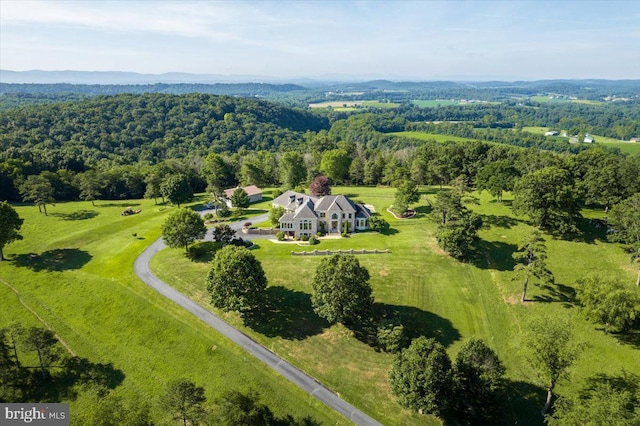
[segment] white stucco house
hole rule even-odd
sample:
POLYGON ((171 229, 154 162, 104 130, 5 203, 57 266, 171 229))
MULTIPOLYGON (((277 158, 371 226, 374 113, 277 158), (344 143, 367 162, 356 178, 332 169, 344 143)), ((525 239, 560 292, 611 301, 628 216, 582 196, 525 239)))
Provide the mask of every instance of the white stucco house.
POLYGON ((369 230, 369 220, 371 213, 367 208, 360 204, 352 202, 348 197, 341 195, 329 195, 321 197, 317 197, 292 191, 287 191, 272 201, 272 207, 283 207, 286 213, 279 219, 280 229, 290 236, 298 237, 315 235, 319 230, 328 233, 341 233, 346 225, 348 233, 356 230, 369 230))

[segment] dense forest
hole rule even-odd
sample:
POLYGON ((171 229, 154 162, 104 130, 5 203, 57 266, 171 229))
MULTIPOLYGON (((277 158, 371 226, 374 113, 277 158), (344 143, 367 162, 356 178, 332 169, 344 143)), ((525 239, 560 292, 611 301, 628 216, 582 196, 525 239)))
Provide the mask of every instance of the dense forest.
POLYGON ((626 137, 640 134, 640 110, 625 102, 594 105, 568 103, 546 104, 535 107, 511 103, 425 108, 407 104, 394 109, 370 109, 341 112, 330 110, 312 111, 288 107, 259 99, 201 94, 175 95, 153 93, 93 97, 76 101, 22 106, 0 112, 0 200, 30 200, 28 193, 37 178, 50 183, 52 200, 87 199, 89 192, 96 199, 136 198, 160 193, 152 188, 169 175, 185 175, 194 191, 231 186, 239 183, 291 187, 307 185, 316 174, 325 173, 336 183, 395 185, 409 178, 418 184, 447 184, 460 177, 470 185, 475 185, 478 171, 492 162, 506 160, 514 165, 517 177, 552 164, 568 170, 582 192, 584 201, 608 206, 640 190, 640 157, 624 155, 601 145, 571 144, 522 131, 522 126, 544 126, 578 133, 617 134, 626 137), (450 142, 420 141, 391 134, 406 129, 476 139, 478 142, 450 142))

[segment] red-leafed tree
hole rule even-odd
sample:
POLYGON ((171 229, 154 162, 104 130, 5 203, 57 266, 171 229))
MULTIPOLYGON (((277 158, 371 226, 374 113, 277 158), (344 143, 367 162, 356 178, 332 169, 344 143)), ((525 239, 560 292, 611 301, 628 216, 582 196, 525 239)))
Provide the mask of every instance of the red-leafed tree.
POLYGON ((320 175, 315 177, 309 188, 311 195, 318 196, 323 196, 331 194, 331 184, 330 179, 323 175, 320 175))

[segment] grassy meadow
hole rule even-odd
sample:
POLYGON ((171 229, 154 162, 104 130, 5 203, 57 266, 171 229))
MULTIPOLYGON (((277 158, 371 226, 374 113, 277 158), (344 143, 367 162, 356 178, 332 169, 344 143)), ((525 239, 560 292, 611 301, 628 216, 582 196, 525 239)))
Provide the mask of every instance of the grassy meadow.
MULTIPOLYGON (((632 154, 636 154, 640 153, 640 143, 634 143, 620 140, 613 138, 595 135, 594 135, 596 147, 599 143, 605 146, 619 148, 621 152, 632 154)), ((523 131, 538 134, 543 134, 550 129, 546 127, 531 127, 523 127, 523 131)), ((568 138, 560 136, 556 136, 555 138, 561 140, 565 140, 568 138)))
MULTIPOLYGON (((512 214, 508 194, 503 204, 497 204, 487 193, 477 194, 481 203, 469 206, 484 217, 485 227, 481 230, 476 255, 468 264, 455 261, 439 249, 434 238, 435 226, 428 216, 429 208, 424 198, 434 200, 437 188, 422 188, 422 200, 416 206, 417 218, 396 221, 385 209, 393 202, 395 190, 390 188, 335 187, 333 191, 373 205, 393 227, 387 236, 371 232, 355 234, 348 238, 322 241, 316 249, 389 249, 391 254, 361 255, 357 258, 370 271, 377 315, 400 318, 411 336, 424 335, 437 338, 453 358, 467 338, 481 337, 494 349, 507 367, 508 399, 504 408, 504 422, 510 424, 538 425, 543 423, 539 413, 544 402, 545 387, 523 354, 521 333, 531 315, 544 315, 549 321, 570 316, 578 340, 589 343, 572 369, 571 379, 559 382, 558 394, 577 394, 588 378, 600 374, 618 376, 624 371, 640 374, 640 336, 619 337, 606 334, 580 316, 573 299, 575 280, 591 272, 605 272, 633 285, 636 272, 621 248, 609 242, 585 221, 585 237, 575 242, 547 237, 550 268, 556 276, 556 285, 548 288, 530 287, 526 304, 520 303, 521 282, 514 277, 511 255, 531 228, 523 219, 512 214)), ((387 425, 439 424, 439 419, 410 413, 398 405, 390 390, 388 375, 393 357, 376 351, 356 338, 352 332, 339 325, 331 327, 313 313, 310 300, 311 280, 320 257, 292 257, 290 251, 313 250, 293 243, 281 244, 259 239, 254 254, 261 261, 269 282, 268 296, 271 306, 267 311, 242 318, 236 312, 222 315, 251 336, 329 386, 346 399, 387 425)), ((211 254, 196 261, 187 260, 180 250, 165 249, 152 260, 152 267, 160 277, 203 304, 209 301, 204 282, 211 254)), ((602 211, 586 209, 584 217, 600 217, 602 211)))
POLYGON ((449 135, 430 133, 418 131, 403 131, 399 132, 391 132, 387 134, 397 136, 428 141, 429 140, 434 140, 437 142, 441 143, 449 141, 458 142, 464 142, 476 140, 474 139, 467 138, 449 135))
MULTIPOLYGON (((133 263, 136 257, 160 235, 160 226, 174 207, 159 206, 148 200, 118 202, 97 201, 95 207, 89 202, 60 203, 48 207, 49 217, 39 213, 36 207, 19 205, 15 207, 24 222, 21 232, 25 239, 5 246, 4 253, 8 260, 0 263, 0 328, 17 321, 26 326, 42 326, 40 320, 20 302, 16 294, 7 284, 19 292, 21 300, 55 331, 74 353, 95 363, 111 364, 111 373, 117 385, 113 391, 126 399, 138 397, 150 402, 152 415, 158 424, 167 424, 168 418, 157 402, 169 380, 185 377, 204 387, 210 404, 227 389, 247 390, 251 388, 258 390, 264 402, 278 415, 291 414, 297 418, 309 415, 325 424, 351 424, 348 420, 328 409, 191 315, 146 286, 133 274, 133 263), (125 217, 119 214, 127 206, 142 210, 141 214, 125 217)), ((74 425, 74 414, 86 409, 88 395, 81 393, 77 400, 71 400, 71 420, 74 425)), ((56 398, 67 401, 66 396, 58 394, 56 398)))
POLYGON ((317 103, 309 104, 309 108, 325 108, 330 107, 336 111, 349 111, 353 110, 357 108, 364 108, 368 107, 375 108, 396 108, 400 106, 400 104, 391 102, 369 101, 356 101, 347 100, 343 101, 329 101, 317 103))

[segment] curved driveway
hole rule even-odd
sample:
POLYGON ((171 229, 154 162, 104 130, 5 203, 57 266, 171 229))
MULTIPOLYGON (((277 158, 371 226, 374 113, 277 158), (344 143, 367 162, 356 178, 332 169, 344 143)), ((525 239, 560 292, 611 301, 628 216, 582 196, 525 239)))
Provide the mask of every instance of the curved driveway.
MULTIPOLYGON (((136 275, 150 287, 179 305, 237 344, 246 351, 263 362, 309 394, 352 421, 359 425, 381 425, 380 423, 341 399, 333 392, 307 374, 292 365, 203 307, 159 279, 150 269, 150 261, 155 254, 166 247, 162 239, 158 239, 143 252, 135 261, 134 268, 136 275)), ((232 228, 239 230, 244 221, 232 223, 232 228)), ((251 219, 257 222, 266 220, 266 215, 251 219)), ((210 238, 209 232, 206 239, 210 238)))

